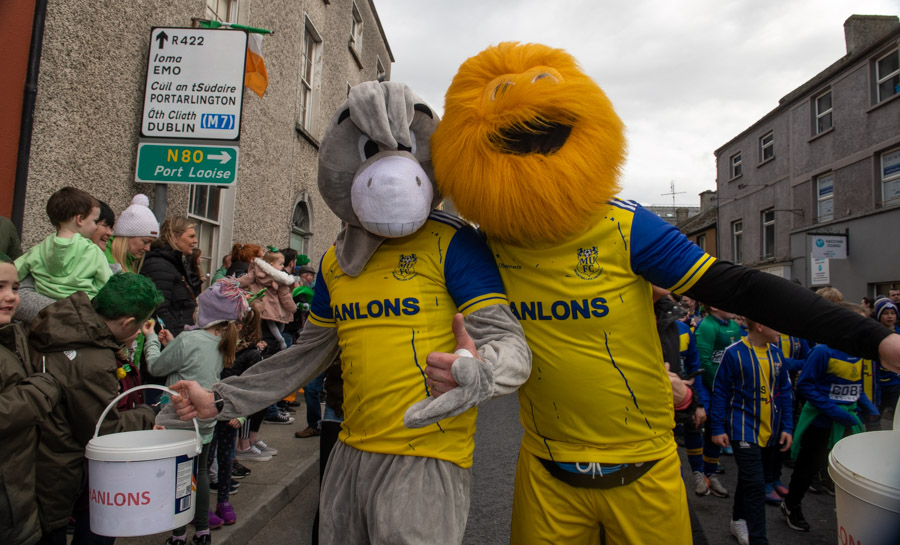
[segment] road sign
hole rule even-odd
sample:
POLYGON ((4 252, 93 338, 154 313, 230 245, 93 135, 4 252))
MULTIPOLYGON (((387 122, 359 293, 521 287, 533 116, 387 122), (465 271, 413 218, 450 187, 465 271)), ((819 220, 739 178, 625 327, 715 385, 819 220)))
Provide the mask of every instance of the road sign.
POLYGON ((235 185, 239 148, 235 145, 203 145, 172 143, 162 143, 142 141, 138 145, 138 154, 135 181, 147 183, 175 183, 221 185, 235 185))
POLYGON ((830 275, 829 258, 825 257, 820 258, 812 256, 811 259, 811 285, 825 285, 830 284, 830 275))
POLYGON ((247 40, 245 31, 184 28, 153 27, 151 33, 141 133, 145 137, 180 138, 218 140, 235 140, 239 139, 247 40))

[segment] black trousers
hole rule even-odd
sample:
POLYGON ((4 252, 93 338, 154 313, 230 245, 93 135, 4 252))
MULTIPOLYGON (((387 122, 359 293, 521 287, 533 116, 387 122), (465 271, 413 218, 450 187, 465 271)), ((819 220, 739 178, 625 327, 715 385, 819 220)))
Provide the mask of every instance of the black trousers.
POLYGON ((801 440, 801 446, 796 461, 789 487, 789 492, 785 500, 786 505, 791 509, 800 505, 805 494, 814 477, 827 467, 828 442, 831 432, 831 427, 818 427, 810 425, 803 433, 801 440))
POLYGON ((732 520, 746 520, 749 536, 750 545, 769 545, 766 535, 765 494, 765 486, 764 459, 773 457, 773 451, 777 452, 777 447, 761 447, 757 444, 746 442, 732 442, 734 458, 738 468, 738 480, 734 495, 734 503, 732 520))

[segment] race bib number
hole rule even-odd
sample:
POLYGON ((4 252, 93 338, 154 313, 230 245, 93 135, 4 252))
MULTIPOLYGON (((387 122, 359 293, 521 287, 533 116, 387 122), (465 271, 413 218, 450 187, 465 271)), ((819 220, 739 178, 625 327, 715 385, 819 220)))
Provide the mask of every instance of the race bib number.
POLYGON ((835 401, 856 402, 859 398, 862 392, 862 384, 833 384, 830 391, 830 399, 835 401))

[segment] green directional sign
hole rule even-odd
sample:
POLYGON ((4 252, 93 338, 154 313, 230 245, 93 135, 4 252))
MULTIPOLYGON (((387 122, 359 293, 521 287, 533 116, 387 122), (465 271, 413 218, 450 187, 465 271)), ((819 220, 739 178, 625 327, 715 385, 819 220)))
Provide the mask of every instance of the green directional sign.
POLYGON ((196 145, 183 145, 172 143, 139 142, 138 147, 138 154, 135 181, 146 183, 232 185, 236 183, 239 150, 238 146, 196 145))

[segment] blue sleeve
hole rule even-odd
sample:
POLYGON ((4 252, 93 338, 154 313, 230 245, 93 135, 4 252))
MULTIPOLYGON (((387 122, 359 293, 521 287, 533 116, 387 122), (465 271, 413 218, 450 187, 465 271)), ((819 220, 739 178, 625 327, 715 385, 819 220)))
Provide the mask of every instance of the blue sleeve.
POLYGON ((797 355, 799 359, 806 359, 811 351, 810 343, 806 340, 801 338, 799 340, 800 346, 800 350, 798 355, 797 355))
POLYGON ((828 348, 823 344, 813 349, 803 366, 797 383, 798 392, 819 411, 833 420, 840 422, 847 419, 847 413, 839 407, 824 393, 817 387, 821 376, 827 373, 827 367, 830 357, 828 348))
POLYGON ((460 312, 466 314, 490 305, 500 303, 507 303, 504 287, 493 256, 483 238, 470 226, 467 225, 456 231, 448 246, 444 264, 444 276, 448 291, 460 312))
POLYGON ((720 435, 726 432, 724 425, 726 409, 729 395, 733 392, 734 387, 733 380, 732 366, 740 364, 733 356, 734 350, 726 350, 715 376, 713 390, 711 395, 710 408, 710 422, 712 435, 720 435))
POLYGON ((630 241, 630 257, 633 272, 655 285, 681 294, 691 288, 716 260, 691 242, 677 229, 654 214, 637 205, 634 213, 630 241))
MULTIPOLYGON (((785 363, 777 379, 778 394, 780 398, 779 403, 781 410, 781 430, 793 435, 794 426, 793 415, 793 391, 789 376, 789 372, 785 363)), ((775 350, 780 354, 783 360, 787 360, 777 348, 775 350)))
POLYGON ((320 261, 319 267, 316 278, 313 301, 310 307, 310 320, 315 324, 319 326, 326 327, 333 326, 335 322, 330 299, 330 294, 322 273, 322 265, 325 255, 320 261))
POLYGON ((863 391, 858 401, 858 405, 866 415, 878 415, 880 414, 877 408, 863 391))
POLYGON ((800 371, 803 367, 805 360, 786 357, 785 356, 784 361, 785 366, 789 372, 795 372, 800 371))

